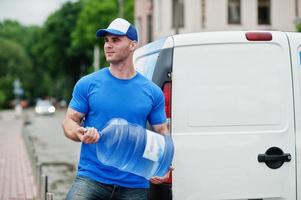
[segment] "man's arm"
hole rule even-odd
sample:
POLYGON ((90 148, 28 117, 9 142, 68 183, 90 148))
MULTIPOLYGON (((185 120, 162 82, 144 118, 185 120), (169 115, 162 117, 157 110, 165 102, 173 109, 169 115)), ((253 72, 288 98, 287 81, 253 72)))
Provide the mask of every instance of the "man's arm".
POLYGON ((86 143, 93 143, 97 142, 99 138, 99 134, 95 128, 90 128, 88 129, 81 126, 81 123, 84 117, 84 114, 76 111, 71 108, 68 108, 66 114, 66 115, 62 123, 62 126, 65 136, 74 141, 76 141, 86 143))

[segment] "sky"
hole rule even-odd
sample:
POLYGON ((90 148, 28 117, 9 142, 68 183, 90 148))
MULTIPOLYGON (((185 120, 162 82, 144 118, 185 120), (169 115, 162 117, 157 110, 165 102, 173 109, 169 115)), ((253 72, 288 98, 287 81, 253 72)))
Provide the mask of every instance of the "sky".
POLYGON ((39 25, 41 26, 46 20, 48 16, 56 10, 60 8, 62 4, 68 1, 77 1, 75 0, 0 0, 0 21, 3 21, 5 19, 11 19, 16 20, 19 22, 24 25, 39 25))

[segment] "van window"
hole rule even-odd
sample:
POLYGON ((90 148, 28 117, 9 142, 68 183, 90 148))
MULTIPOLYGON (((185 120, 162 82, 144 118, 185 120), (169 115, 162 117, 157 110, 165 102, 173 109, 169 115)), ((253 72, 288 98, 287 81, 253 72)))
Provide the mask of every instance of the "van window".
POLYGON ((155 53, 149 55, 146 55, 137 59, 135 63, 136 70, 141 73, 141 74, 145 76, 150 80, 152 80, 152 78, 155 66, 156 63, 158 58, 159 52, 155 53))
POLYGON ((270 21, 271 21, 270 17, 271 19, 271 4, 270 0, 258 0, 258 24, 261 25, 267 25, 271 24, 270 21))
POLYGON ((134 55, 134 65, 135 69, 143 75, 147 77, 148 79, 152 80, 152 77, 154 72, 155 66, 157 62, 159 55, 160 52, 166 40, 166 38, 161 38, 160 40, 156 40, 158 41, 146 45, 136 50, 135 54, 139 53, 137 54, 139 55, 134 55))
POLYGON ((240 24, 241 22, 241 4, 240 0, 228 0, 228 23, 231 24, 240 24))

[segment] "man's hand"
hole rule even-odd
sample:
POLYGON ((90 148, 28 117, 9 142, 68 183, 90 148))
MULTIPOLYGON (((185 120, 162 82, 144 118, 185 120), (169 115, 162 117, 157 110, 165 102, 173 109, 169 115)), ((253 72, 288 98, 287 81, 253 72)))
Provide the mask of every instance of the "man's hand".
POLYGON ((162 177, 155 176, 151 178, 150 181, 151 183, 155 184, 159 184, 164 183, 165 179, 166 180, 165 176, 163 177, 162 177))
POLYGON ((162 177, 155 176, 150 179, 150 182, 154 184, 161 184, 167 181, 170 175, 171 175, 171 171, 173 171, 173 169, 174 168, 170 167, 169 171, 162 177))
POLYGON ((99 142, 98 141, 100 137, 100 135, 97 130, 98 129, 93 128, 89 128, 79 127, 78 129, 77 127, 76 133, 81 142, 88 144, 93 143, 99 142))

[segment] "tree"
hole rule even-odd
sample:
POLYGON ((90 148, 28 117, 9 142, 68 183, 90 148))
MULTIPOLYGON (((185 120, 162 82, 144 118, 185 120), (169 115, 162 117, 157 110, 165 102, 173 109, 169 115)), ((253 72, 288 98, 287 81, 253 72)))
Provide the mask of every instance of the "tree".
POLYGON ((32 45, 36 43, 36 38, 38 33, 39 35, 40 27, 34 26, 23 26, 16 21, 8 20, 6 20, 2 23, 0 23, 0 37, 1 37, 12 40, 24 47, 30 57, 31 53, 31 49, 32 45))
POLYGON ((13 81, 17 79, 21 80, 23 87, 25 91, 25 96, 29 96, 31 75, 27 73, 31 71, 32 64, 31 66, 31 61, 26 52, 23 46, 14 41, 9 39, 5 39, 0 37, 0 107, 7 107, 10 100, 14 99, 13 88, 13 81))
POLYGON ((12 40, 18 43, 23 46, 25 46, 27 37, 26 36, 26 28, 21 25, 16 21, 8 20, 6 20, 2 22, 4 23, 0 23, 0 36, 4 38, 12 40))
POLYGON ((72 88, 74 83, 78 79, 80 72, 82 62, 85 62, 86 58, 85 51, 81 50, 76 50, 71 48, 71 33, 75 28, 78 15, 81 9, 81 2, 77 2, 73 3, 69 2, 64 4, 61 8, 51 15, 49 16, 44 25, 41 32, 41 36, 43 39, 41 40, 36 53, 40 55, 39 65, 42 66, 45 72, 49 73, 49 76, 51 85, 51 89, 47 95, 53 96, 59 99, 62 98, 70 98, 70 93, 67 97, 62 94, 68 94, 72 88))
MULTIPOLYGON (((75 49, 85 49, 88 51, 88 55, 90 59, 89 65, 93 64, 92 63, 93 55, 93 49, 94 45, 103 46, 103 40, 97 39, 96 35, 96 31, 100 28, 107 27, 112 20, 117 17, 118 13, 118 0, 113 1, 109 0, 83 0, 83 8, 79 16, 77 23, 76 28, 72 34, 72 47, 75 49)), ((125 2, 125 18, 133 23, 133 0, 129 0, 125 2)), ((104 58, 102 55, 101 63, 106 63, 104 58)))
MULTIPOLYGON (((93 58, 93 48, 95 44, 99 46, 103 46, 103 40, 97 39, 95 33, 100 28, 107 27, 112 20, 117 17, 118 9, 118 0, 79 0, 79 2, 67 2, 58 10, 48 17, 45 23, 42 27, 32 26, 24 26, 15 21, 7 20, 0 23, 0 107, 7 104, 14 96, 12 90, 12 83, 14 79, 19 78, 25 90, 25 98, 34 99, 38 97, 53 96, 59 99, 63 98, 69 100, 72 88, 80 76, 92 71, 91 65, 93 58)), ((133 23, 133 0, 129 0, 124 3, 125 18, 133 23)), ((105 60, 102 56, 102 64, 105 60)))
POLYGON ((36 93, 39 88, 36 88, 37 83, 40 83, 39 74, 37 74, 38 70, 38 66, 36 61, 39 57, 38 54, 34 54, 34 50, 37 43, 39 43, 38 40, 40 32, 40 28, 36 26, 31 26, 27 27, 22 25, 15 21, 7 20, 0 22, 0 35, 1 41, 0 62, 2 63, 1 68, 1 73, 2 75, 0 83, 3 87, 1 88, 8 88, 1 90, 5 98, 3 101, 2 105, 8 105, 8 101, 13 98, 12 89, 12 83, 13 79, 17 77, 22 78, 22 84, 25 89, 25 93, 24 98, 30 99, 34 98, 36 93), (20 60, 25 60, 26 61, 18 62, 16 61, 20 60), (16 64, 10 65, 13 63, 18 63, 16 64), (5 77, 2 76, 6 73, 5 77))

